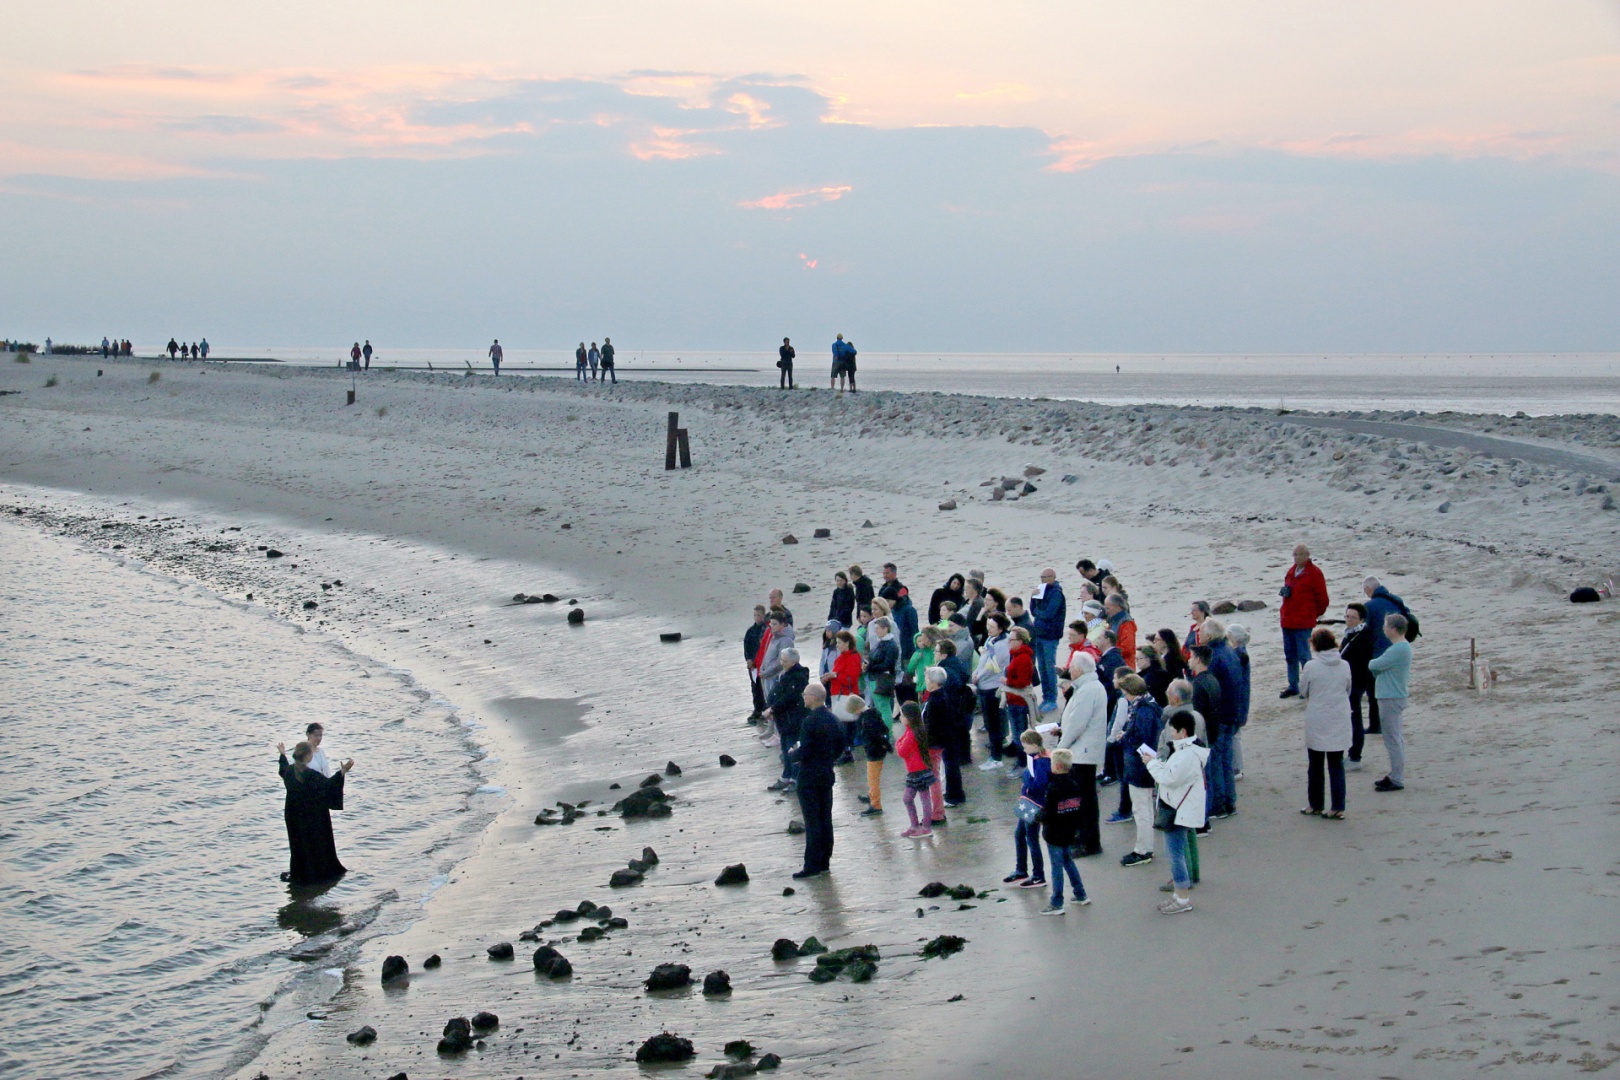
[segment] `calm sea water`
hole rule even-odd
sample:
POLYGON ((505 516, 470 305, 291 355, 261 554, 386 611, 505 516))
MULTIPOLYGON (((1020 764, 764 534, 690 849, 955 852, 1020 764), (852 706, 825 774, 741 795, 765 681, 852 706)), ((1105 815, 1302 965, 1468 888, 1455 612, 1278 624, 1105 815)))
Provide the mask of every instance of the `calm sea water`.
MULTIPOLYGON (((1328 410, 1400 410, 1546 414, 1594 412, 1620 414, 1620 353, 1550 354, 1086 354, 861 352, 859 385, 874 389, 1091 400, 1109 404, 1145 403, 1328 410)), ((778 380, 775 351, 689 351, 620 349, 619 378, 774 385, 778 380)), ((380 343, 374 366, 489 371, 483 349, 390 349, 380 343)), ((291 364, 328 366, 347 359, 347 347, 226 346, 216 346, 214 356, 278 359, 291 364)), ((571 350, 516 349, 507 349, 505 372, 567 378, 574 362, 571 350)), ((796 372, 799 382, 826 386, 830 355, 824 346, 800 343, 796 372)))
POLYGON ((270 1006, 279 1001, 314 1007, 340 988, 343 957, 370 936, 408 923, 486 817, 467 811, 477 778, 455 714, 400 675, 259 612, 238 608, 201 589, 142 572, 35 529, 0 521, 0 686, 0 924, 6 927, 6 948, 0 951, 0 1003, 8 1036, 0 1042, 0 1077, 203 1077, 249 1059, 282 1018, 270 1006), (356 757, 347 811, 335 816, 338 848, 352 872, 325 892, 295 892, 276 878, 287 862, 274 744, 295 742, 311 719, 327 725, 329 754, 356 757))

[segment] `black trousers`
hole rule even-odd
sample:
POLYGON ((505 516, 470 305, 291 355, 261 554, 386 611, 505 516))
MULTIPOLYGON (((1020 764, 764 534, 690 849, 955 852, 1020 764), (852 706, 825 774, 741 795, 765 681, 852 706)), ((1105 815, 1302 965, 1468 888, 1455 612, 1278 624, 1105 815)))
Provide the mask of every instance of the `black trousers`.
POLYGON ((756 716, 762 713, 766 707, 762 680, 750 674, 750 681, 753 705, 753 712, 756 716))
POLYGON ((822 872, 829 869, 834 844, 832 818, 832 800, 833 784, 831 778, 808 780, 801 778, 797 791, 805 826, 805 846, 803 870, 811 872, 822 872))
POLYGON ((1308 805, 1312 810, 1320 812, 1324 809, 1323 796, 1323 767, 1325 763, 1331 802, 1330 810, 1341 814, 1345 808, 1345 776, 1343 764, 1344 754, 1340 751, 1326 751, 1308 750, 1308 805))
POLYGON ((779 388, 793 388, 793 366, 789 364, 780 368, 779 388))
POLYGON ((978 697, 983 715, 990 760, 1001 761, 1003 754, 1003 749, 1006 736, 1000 700, 995 691, 978 691, 978 697))
POLYGON ((1080 815, 1075 845, 1076 853, 1085 855, 1098 854, 1103 850, 1100 837, 1099 816, 1100 811, 1096 784, 1097 768, 1093 765, 1074 763, 1071 771, 1081 786, 1081 800, 1080 815))
POLYGON ((942 748, 944 769, 943 798, 949 802, 965 802, 965 790, 963 784, 963 767, 971 761, 969 719, 957 723, 945 740, 945 744, 942 748))

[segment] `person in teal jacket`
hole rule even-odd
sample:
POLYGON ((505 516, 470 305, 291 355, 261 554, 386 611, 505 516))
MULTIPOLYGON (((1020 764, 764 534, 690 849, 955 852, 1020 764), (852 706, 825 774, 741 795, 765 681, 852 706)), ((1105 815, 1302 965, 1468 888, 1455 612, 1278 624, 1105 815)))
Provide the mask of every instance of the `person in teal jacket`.
POLYGON ((1406 637, 1408 626, 1406 617, 1400 614, 1389 614, 1384 619, 1382 631, 1389 644, 1384 651, 1369 662, 1368 669, 1375 677, 1374 695, 1377 700, 1384 744, 1389 758, 1389 773, 1373 785, 1376 791, 1384 792, 1404 790, 1405 743, 1403 728, 1404 713, 1409 697, 1409 682, 1413 651, 1406 637))

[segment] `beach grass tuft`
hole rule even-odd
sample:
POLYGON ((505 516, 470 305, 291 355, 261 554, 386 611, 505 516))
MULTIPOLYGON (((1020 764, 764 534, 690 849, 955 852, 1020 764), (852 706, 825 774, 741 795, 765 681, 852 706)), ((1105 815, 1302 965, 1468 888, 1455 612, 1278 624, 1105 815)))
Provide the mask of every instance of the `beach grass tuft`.
POLYGON ((388 414, 388 410, 387 406, 378 406, 375 411, 375 415, 380 418, 384 417, 388 414))
POLYGON ((49 376, 43 385, 45 388, 49 388, 57 386, 59 381, 57 376, 53 374, 54 375, 49 376))
POLYGON ((27 364, 31 363, 31 358, 29 354, 24 352, 19 352, 15 355, 14 362, 20 364, 27 364))
POLYGON ((149 375, 147 380, 149 384, 154 384, 160 381, 161 377, 161 372, 154 370, 149 375))

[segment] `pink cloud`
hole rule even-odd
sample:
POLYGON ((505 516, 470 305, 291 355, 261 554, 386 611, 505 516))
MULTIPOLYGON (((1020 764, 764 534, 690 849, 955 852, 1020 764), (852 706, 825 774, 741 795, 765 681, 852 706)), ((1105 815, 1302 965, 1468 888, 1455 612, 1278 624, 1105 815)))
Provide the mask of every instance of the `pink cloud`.
POLYGON ((739 206, 750 209, 782 210, 799 208, 816 203, 837 201, 854 189, 849 185, 822 187, 800 191, 782 192, 756 200, 740 202, 739 206))

